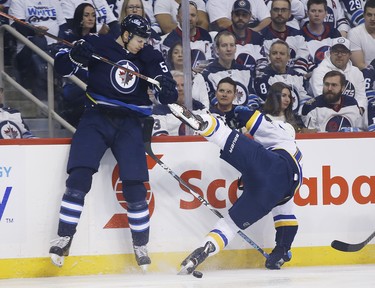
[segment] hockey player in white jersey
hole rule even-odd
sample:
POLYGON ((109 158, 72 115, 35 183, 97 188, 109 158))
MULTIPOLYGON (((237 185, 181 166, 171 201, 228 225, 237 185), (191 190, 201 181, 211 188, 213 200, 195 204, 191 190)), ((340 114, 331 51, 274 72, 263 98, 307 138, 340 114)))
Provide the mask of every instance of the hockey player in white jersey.
MULTIPOLYGON (((244 127, 255 138, 252 139, 230 128, 220 119, 208 114, 194 115, 185 108, 175 104, 169 104, 174 115, 189 125, 209 141, 219 146, 220 150, 220 157, 242 173, 243 187, 243 193, 229 210, 227 215, 220 219, 204 239, 200 247, 195 250, 182 262, 180 274, 190 274, 208 257, 216 254, 225 248, 239 230, 244 230, 269 213, 273 208, 290 200, 302 182, 302 171, 300 163, 302 155, 297 146, 293 136, 289 131, 294 131, 290 124, 284 123, 275 124, 267 120, 261 112, 242 106, 235 108, 236 118, 240 127, 244 127)), ((293 239, 289 239, 276 247, 266 261, 266 267, 270 269, 278 269, 286 262, 291 260, 290 243, 293 239)))

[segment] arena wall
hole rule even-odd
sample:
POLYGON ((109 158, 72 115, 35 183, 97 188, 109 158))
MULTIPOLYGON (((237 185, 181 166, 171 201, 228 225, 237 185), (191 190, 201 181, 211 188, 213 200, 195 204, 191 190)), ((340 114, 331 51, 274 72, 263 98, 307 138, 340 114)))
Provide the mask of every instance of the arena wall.
MULTIPOLYGON (((64 192, 67 175, 65 170, 69 151, 70 139, 31 139, 27 140, 1 140, 0 146, 0 278, 37 277, 67 275, 139 273, 133 254, 130 233, 127 222, 126 206, 122 197, 117 165, 111 153, 107 151, 98 172, 94 176, 92 189, 86 198, 85 208, 68 257, 63 268, 57 268, 51 264, 48 253, 51 239, 56 238, 60 200, 64 192)), ((337 252, 329 246, 333 239, 337 239, 353 243, 361 242, 374 231, 375 199, 375 134, 365 133, 324 133, 317 135, 300 135, 297 140, 304 157, 304 182, 294 200, 296 204, 295 213, 299 222, 299 230, 292 249, 293 259, 287 266, 336 265, 375 263, 375 245, 370 243, 363 250, 353 253, 337 252)), ((151 216, 151 230, 149 250, 152 261, 149 271, 169 271, 174 274, 185 256, 200 245, 203 238, 218 219, 212 212, 181 187, 177 181, 148 156, 150 180, 147 185, 151 216)), ((240 173, 219 158, 219 148, 197 136, 182 137, 154 137, 152 146, 155 154, 178 175, 188 182, 218 210, 224 214, 238 196, 236 186, 240 173)), ((265 258, 240 237, 236 237, 225 250, 204 262, 203 269, 222 269, 263 267, 265 258)), ((271 214, 266 216, 244 232, 269 253, 273 247, 275 234, 271 214)))

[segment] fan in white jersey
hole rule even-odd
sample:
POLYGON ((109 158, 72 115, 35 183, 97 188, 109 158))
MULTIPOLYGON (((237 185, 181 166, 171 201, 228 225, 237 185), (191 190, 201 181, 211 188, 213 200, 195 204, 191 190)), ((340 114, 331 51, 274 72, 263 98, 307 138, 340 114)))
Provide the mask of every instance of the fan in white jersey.
POLYGON ((364 120, 359 106, 355 98, 343 94, 346 84, 345 75, 338 71, 328 71, 323 78, 323 94, 314 98, 303 106, 302 113, 302 119, 305 125, 309 129, 315 129, 319 132, 341 132, 362 131, 368 129, 364 125, 364 120))
POLYGON ((348 34, 348 38, 351 42, 351 49, 352 53, 351 58, 355 66, 362 70, 372 62, 375 58, 375 0, 368 0, 365 5, 364 10, 364 23, 356 27, 351 29, 348 34))

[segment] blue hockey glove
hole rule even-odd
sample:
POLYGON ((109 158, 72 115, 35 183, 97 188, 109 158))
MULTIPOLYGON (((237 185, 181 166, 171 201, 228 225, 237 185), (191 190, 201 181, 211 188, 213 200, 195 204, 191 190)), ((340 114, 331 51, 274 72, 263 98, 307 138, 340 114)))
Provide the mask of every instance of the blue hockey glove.
POLYGON ((176 87, 176 82, 173 78, 163 75, 159 75, 154 79, 157 80, 160 84, 160 88, 155 85, 155 87, 154 85, 156 91, 155 95, 162 105, 163 104, 167 104, 174 103, 177 99, 178 95, 176 87))
POLYGON ((235 117, 238 123, 238 127, 237 128, 245 127, 248 121, 254 113, 257 110, 250 107, 246 106, 239 105, 241 106, 237 106, 234 111, 235 115, 235 117))
POLYGON ((249 94, 247 100, 247 106, 248 106, 254 109, 259 109, 264 103, 264 102, 261 98, 254 94, 249 94))
POLYGON ((94 47, 89 43, 82 39, 80 39, 74 43, 74 45, 71 49, 69 53, 69 57, 71 61, 75 64, 80 67, 85 66, 83 67, 87 67, 89 62, 92 57, 94 53, 94 47))

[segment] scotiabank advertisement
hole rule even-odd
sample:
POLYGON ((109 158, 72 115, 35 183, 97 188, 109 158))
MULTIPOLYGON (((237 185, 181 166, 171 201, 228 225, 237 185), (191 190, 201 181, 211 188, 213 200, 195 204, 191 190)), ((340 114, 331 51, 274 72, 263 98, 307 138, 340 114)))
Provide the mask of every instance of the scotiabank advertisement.
MULTIPOLYGON (((303 154, 304 172, 303 185, 295 196, 295 214, 299 222, 299 229, 293 247, 328 247, 334 238, 356 243, 362 241, 375 230, 375 138, 367 135, 363 138, 338 138, 298 139, 298 144, 303 154)), ((0 259, 19 258, 48 257, 49 241, 56 237, 61 197, 65 191, 66 167, 69 150, 69 142, 44 143, 41 139, 36 143, 31 140, 7 146, 3 141, 0 146, 0 259)), ((196 248, 219 218, 201 203, 183 187, 161 166, 147 155, 150 181, 146 184, 151 220, 149 252, 156 253, 188 252, 196 248)), ((111 152, 107 151, 101 163, 100 170, 94 175, 91 192, 86 196, 84 210, 71 249, 71 255, 100 255, 133 253, 127 215, 126 201, 121 192, 122 188, 117 164, 111 152)), ((192 188, 224 215, 241 193, 237 188, 238 171, 219 158, 219 150, 215 145, 197 137, 187 137, 188 142, 174 138, 162 137, 153 142, 152 147, 156 155, 177 175, 189 183, 192 188)), ((275 235, 272 215, 267 215, 244 232, 262 248, 273 248, 275 235)), ((236 237, 226 249, 233 250, 252 248, 240 237, 236 237)))

